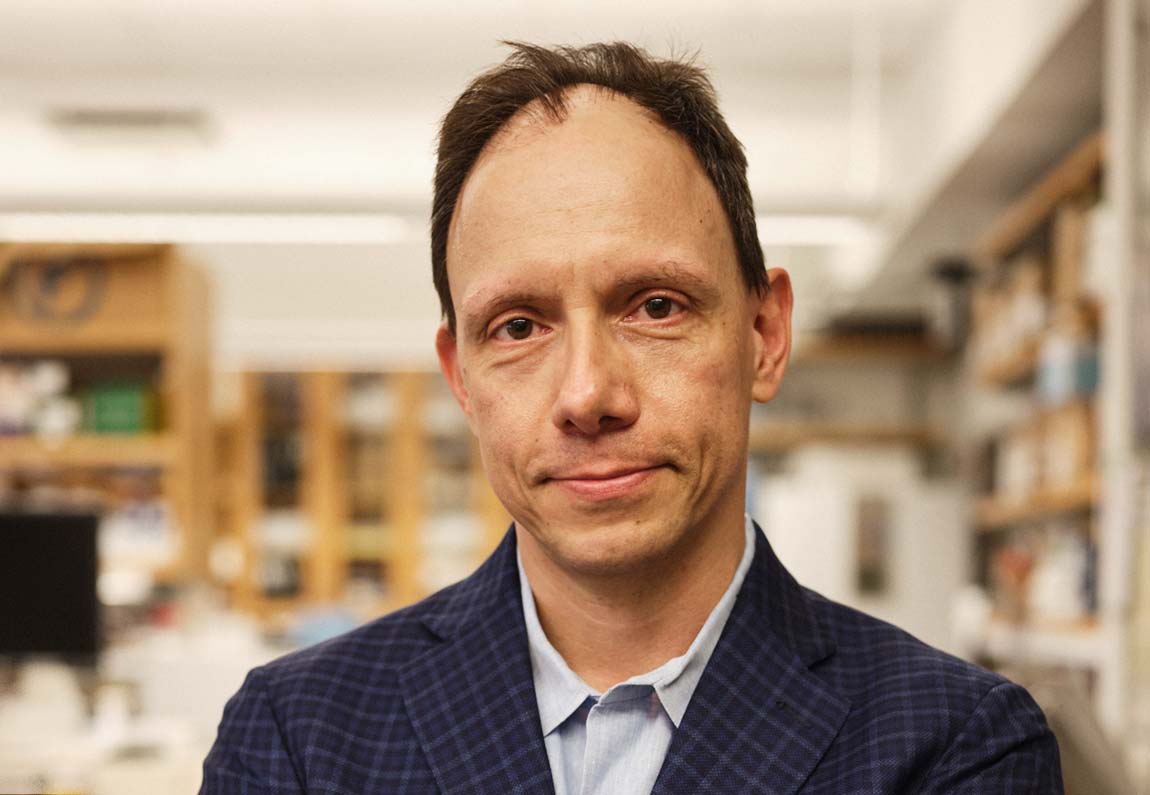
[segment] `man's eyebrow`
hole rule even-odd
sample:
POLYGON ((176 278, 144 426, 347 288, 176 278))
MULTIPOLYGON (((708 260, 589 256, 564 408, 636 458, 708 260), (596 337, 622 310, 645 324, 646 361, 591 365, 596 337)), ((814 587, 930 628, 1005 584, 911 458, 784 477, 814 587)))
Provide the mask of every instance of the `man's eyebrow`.
POLYGON ((648 264, 636 265, 613 282, 612 289, 617 290, 637 289, 659 283, 680 287, 690 292, 700 293, 702 298, 710 297, 718 292, 717 286, 712 279, 698 273, 696 269, 685 263, 675 260, 666 260, 648 264))

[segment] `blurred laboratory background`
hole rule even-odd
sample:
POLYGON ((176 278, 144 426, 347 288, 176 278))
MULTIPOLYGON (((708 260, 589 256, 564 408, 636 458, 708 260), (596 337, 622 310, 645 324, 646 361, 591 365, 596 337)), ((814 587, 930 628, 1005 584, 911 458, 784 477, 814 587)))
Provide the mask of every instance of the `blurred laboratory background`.
POLYGON ((486 483, 469 428, 437 370, 432 340, 439 321, 427 236, 436 124, 469 78, 504 57, 506 38, 549 44, 627 39, 660 54, 694 54, 709 67, 731 126, 745 145, 767 263, 789 270, 796 288, 796 346, 780 395, 752 415, 748 508, 800 582, 1026 684, 1046 711, 1060 743, 1070 793, 1150 792, 1150 1, 1143 0, 677 0, 630 4, 600 0, 274 0, 5 0, 0 6, 0 792, 194 793, 224 704, 250 667, 344 631, 467 575, 494 546, 510 520, 486 483))

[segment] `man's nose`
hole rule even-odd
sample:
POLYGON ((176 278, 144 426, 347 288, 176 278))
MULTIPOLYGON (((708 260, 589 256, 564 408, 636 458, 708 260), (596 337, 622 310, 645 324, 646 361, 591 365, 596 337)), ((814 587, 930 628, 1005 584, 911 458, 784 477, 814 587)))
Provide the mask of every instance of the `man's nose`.
POLYGON ((552 417, 554 423, 561 431, 591 436, 627 427, 636 421, 639 411, 631 369, 633 365, 608 329, 589 324, 569 326, 564 343, 559 375, 559 384, 552 417))

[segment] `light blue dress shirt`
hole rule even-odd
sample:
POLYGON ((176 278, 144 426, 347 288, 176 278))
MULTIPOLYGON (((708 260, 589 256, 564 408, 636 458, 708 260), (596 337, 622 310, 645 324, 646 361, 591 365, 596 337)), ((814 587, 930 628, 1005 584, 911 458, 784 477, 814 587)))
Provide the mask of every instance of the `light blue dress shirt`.
POLYGON ((549 641, 540 624, 530 585, 519 558, 519 576, 536 695, 545 745, 557 795, 573 795, 649 793, 653 787, 676 728, 680 725, 690 700, 722 632, 753 557, 755 545, 753 522, 745 517, 745 548, 732 580, 687 651, 646 674, 637 675, 599 694, 573 672, 549 641))

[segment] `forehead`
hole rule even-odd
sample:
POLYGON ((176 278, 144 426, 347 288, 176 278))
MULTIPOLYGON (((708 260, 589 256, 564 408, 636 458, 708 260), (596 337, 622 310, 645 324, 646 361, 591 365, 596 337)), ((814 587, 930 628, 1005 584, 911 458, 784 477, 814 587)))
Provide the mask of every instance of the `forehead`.
POLYGON ((511 280, 576 279, 602 277, 621 263, 670 260, 737 280, 733 240, 718 195, 688 144, 640 105, 606 90, 583 86, 568 95, 566 113, 560 121, 550 117, 539 107, 528 106, 509 122, 484 151, 463 185, 449 231, 447 253, 449 282, 456 307, 464 311, 469 293, 511 280))

